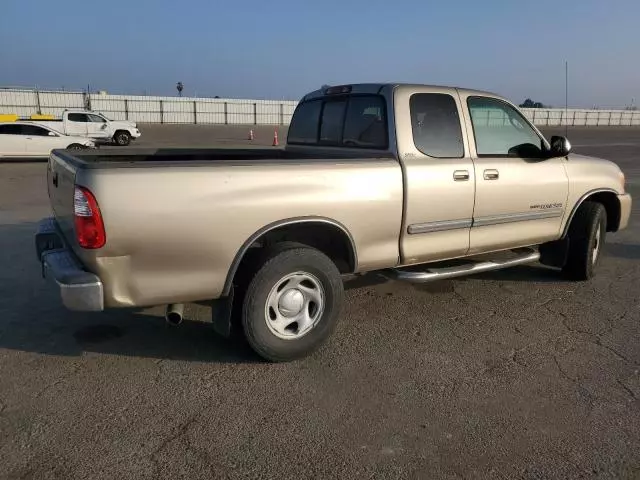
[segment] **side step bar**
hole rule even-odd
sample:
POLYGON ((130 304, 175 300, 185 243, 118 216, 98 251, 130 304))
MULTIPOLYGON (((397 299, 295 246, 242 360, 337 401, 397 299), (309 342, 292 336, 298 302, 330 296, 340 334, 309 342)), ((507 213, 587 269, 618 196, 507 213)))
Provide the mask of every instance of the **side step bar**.
POLYGON ((484 261, 449 267, 436 267, 426 268, 422 271, 414 271, 399 269, 388 269, 379 273, 389 279, 414 283, 422 283, 458 277, 510 267, 534 262, 540 260, 540 252, 527 248, 513 250, 511 251, 517 255, 509 259, 484 261))

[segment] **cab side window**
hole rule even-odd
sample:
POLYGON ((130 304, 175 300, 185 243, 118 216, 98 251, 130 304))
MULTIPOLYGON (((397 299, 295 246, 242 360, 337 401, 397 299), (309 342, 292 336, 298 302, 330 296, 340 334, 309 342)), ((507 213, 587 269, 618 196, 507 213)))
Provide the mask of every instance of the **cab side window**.
POLYGON ((527 158, 535 158, 543 155, 544 144, 541 138, 519 112, 509 104, 495 98, 474 96, 467 99, 468 106, 473 127, 477 154, 479 157, 502 156, 513 156, 527 158))
POLYGON ((452 95, 436 93, 419 93, 411 96, 410 101, 410 112, 414 144, 418 150, 428 156, 436 158, 460 158, 464 156, 464 145, 458 108, 452 95))
POLYGON ((90 121, 87 115, 88 114, 78 113, 70 113, 68 116, 68 120, 74 122, 87 123, 90 121))

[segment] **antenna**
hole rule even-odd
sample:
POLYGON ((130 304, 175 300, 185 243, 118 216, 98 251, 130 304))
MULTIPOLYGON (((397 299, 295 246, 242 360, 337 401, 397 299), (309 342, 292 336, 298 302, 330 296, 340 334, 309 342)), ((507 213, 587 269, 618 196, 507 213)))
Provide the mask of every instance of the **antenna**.
POLYGON ((568 63, 569 62, 565 61, 565 137, 568 137, 568 63))

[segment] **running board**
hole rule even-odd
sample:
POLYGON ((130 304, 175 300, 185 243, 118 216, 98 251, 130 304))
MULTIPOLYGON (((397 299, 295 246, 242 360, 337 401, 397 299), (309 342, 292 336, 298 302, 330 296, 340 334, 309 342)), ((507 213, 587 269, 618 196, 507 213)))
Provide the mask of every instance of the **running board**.
POLYGON ((510 251, 517 256, 508 259, 473 262, 461 265, 446 267, 427 267, 420 271, 405 270, 401 269, 388 269, 379 273, 389 279, 413 283, 422 283, 459 277, 484 272, 525 264, 534 262, 540 260, 540 253, 530 248, 522 248, 510 251))

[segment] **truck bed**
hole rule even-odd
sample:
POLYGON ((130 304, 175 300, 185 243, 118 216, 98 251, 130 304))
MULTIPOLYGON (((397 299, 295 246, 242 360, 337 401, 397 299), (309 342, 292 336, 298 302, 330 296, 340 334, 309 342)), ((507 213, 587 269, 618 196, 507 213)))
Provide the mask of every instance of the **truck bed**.
POLYGON ((137 148, 131 149, 77 151, 71 152, 67 150, 55 150, 51 153, 77 168, 84 169, 131 168, 178 165, 185 166, 210 165, 213 161, 227 166, 260 163, 267 163, 324 162, 333 160, 348 161, 354 161, 366 159, 395 159, 394 155, 387 151, 375 152, 352 149, 333 152, 313 150, 307 151, 303 150, 293 151, 282 148, 250 148, 246 149, 228 148, 168 148, 154 149, 137 148))

